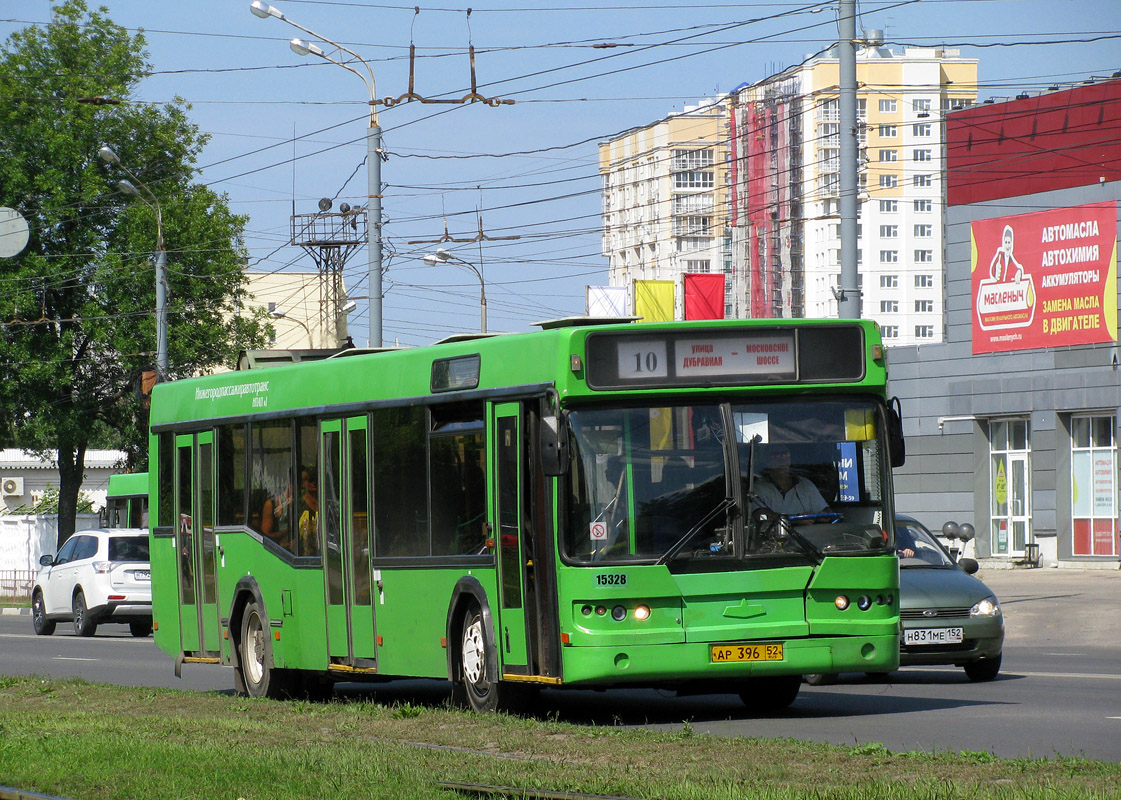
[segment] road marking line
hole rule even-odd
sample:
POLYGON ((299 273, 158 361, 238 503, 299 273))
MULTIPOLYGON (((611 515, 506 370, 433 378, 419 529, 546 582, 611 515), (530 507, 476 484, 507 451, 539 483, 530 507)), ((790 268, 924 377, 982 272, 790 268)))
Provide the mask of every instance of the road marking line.
POLYGON ((99 661, 100 659, 93 658, 71 657, 56 656, 53 660, 78 661, 99 661))
POLYGON ((1017 675, 1025 677, 1038 677, 1061 678, 1084 679, 1098 679, 1121 680, 1121 674, 1091 673, 1073 673, 1065 672, 1061 673, 1043 672, 1031 672, 1009 671, 1005 675, 1017 675))

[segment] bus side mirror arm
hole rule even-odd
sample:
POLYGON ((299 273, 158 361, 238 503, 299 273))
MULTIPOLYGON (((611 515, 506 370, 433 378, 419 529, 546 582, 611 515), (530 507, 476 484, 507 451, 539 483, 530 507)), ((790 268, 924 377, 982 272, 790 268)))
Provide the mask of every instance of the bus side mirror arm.
POLYGON ((540 454, 543 472, 550 477, 562 476, 567 472, 569 463, 568 440, 565 426, 559 416, 552 414, 548 414, 541 417, 540 434, 540 454))
POLYGON ((906 452, 902 421, 901 404, 898 397, 893 397, 889 404, 887 417, 889 453, 892 467, 897 468, 903 466, 906 460, 906 452))

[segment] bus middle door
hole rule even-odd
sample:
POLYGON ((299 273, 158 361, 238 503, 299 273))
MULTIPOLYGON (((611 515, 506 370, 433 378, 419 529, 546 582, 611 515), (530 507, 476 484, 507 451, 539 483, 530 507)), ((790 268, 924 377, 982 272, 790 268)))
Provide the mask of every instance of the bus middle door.
POLYGON ((530 674, 524 595, 524 583, 527 560, 523 544, 523 535, 527 517, 525 505, 524 426, 521 405, 517 403, 495 404, 493 412, 492 445, 489 449, 492 454, 493 485, 492 529, 495 533, 500 607, 494 616, 503 672, 514 674, 530 674))
POLYGON ((374 668, 376 653, 370 551, 369 488, 367 418, 363 416, 321 422, 320 508, 319 522, 321 551, 323 558, 326 599, 328 654, 332 663, 367 669, 374 668))

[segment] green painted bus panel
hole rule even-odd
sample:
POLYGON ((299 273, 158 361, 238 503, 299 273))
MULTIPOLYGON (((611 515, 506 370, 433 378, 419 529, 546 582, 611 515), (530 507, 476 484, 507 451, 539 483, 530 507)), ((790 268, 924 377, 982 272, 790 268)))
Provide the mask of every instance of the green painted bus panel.
MULTIPOLYGON (((223 531, 218 534, 218 545, 222 553, 218 569, 219 591, 223 618, 233 618, 233 603, 241 601, 234 595, 240 580, 247 577, 256 583, 265 606, 263 610, 273 631, 280 630, 280 639, 272 642, 274 661, 278 667, 322 670, 327 667, 324 585, 322 569, 297 568, 267 550, 258 538, 249 533, 234 531, 223 531), (292 609, 291 615, 284 614, 286 605, 292 609), (290 604, 285 602, 286 591, 291 597, 290 604)), ((231 631, 231 636, 240 636, 240 631, 231 631)))
MULTIPOLYGON (((447 679, 447 652, 442 643, 447 636, 447 617, 455 584, 464 576, 465 571, 453 569, 403 569, 391 571, 381 568, 382 588, 375 600, 379 641, 378 670, 380 674, 447 679)), ((493 619, 496 608, 496 581, 494 568, 468 569, 465 574, 478 580, 486 592, 493 619)), ((457 642, 447 641, 447 647, 457 646, 457 642)), ((453 631, 451 636, 458 637, 461 632, 453 631)))
POLYGON ((877 556, 838 558, 827 558, 818 569, 810 585, 806 600, 806 615, 812 635, 837 635, 850 633, 860 635, 898 634, 899 601, 898 596, 899 575, 898 558, 892 553, 877 556), (851 603, 844 611, 837 608, 835 601, 839 594, 846 596, 851 603), (860 611, 857 604, 861 596, 867 596, 872 603, 867 611, 860 611))
POLYGON ((801 566, 710 574, 675 575, 684 601, 684 623, 687 641, 694 642, 738 641, 808 636, 809 632, 805 619, 805 590, 812 573, 812 567, 801 566))
MULTIPOLYGON (((710 680, 716 683, 760 676, 837 672, 839 664, 848 670, 874 672, 890 671, 898 665, 898 634, 878 636, 845 636, 803 639, 774 639, 784 645, 783 661, 712 663, 711 644, 693 643, 681 645, 650 645, 640 642, 600 647, 564 647, 561 652, 566 685, 604 685, 666 681, 710 680)), ((738 691, 732 684, 725 691, 738 691)))
POLYGON ((145 496, 149 493, 149 475, 146 471, 136 473, 118 473, 110 476, 107 489, 107 498, 145 496))

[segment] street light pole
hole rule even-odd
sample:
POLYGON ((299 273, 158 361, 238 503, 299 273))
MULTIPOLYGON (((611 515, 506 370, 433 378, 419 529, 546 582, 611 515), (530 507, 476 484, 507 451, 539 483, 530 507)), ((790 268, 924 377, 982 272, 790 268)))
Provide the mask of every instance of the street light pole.
POLYGON ((345 53, 365 68, 366 75, 332 53, 327 53, 316 44, 300 39, 291 39, 290 48, 299 55, 314 55, 349 71, 362 79, 368 91, 370 111, 367 138, 368 213, 371 224, 371 233, 368 243, 369 296, 370 308, 370 337, 372 347, 381 347, 383 341, 382 292, 382 229, 381 130, 376 109, 376 85, 372 69, 367 61, 351 50, 287 18, 279 9, 260 0, 253 0, 250 5, 251 12, 261 19, 276 18, 335 48, 336 53, 345 53))
POLYGON ((99 157, 107 163, 120 169, 134 181, 136 185, 128 180, 118 180, 117 187, 121 192, 139 197, 143 202, 155 211, 157 222, 157 236, 156 251, 154 260, 155 272, 157 346, 156 375, 157 382, 167 381, 169 376, 167 309, 166 250, 163 234, 162 210, 158 199, 146 184, 125 167, 112 149, 103 145, 98 151, 99 157))
POLYGON ((435 253, 424 255, 423 260, 428 266, 435 266, 442 263, 453 263, 469 268, 480 281, 480 295, 481 333, 487 333, 487 304, 485 292, 485 282, 480 269, 470 262, 460 258, 444 248, 438 248, 435 253))
POLYGON ((270 316, 276 319, 282 319, 300 325, 306 332, 308 339, 308 345, 309 349, 314 349, 314 342, 308 325, 303 321, 295 317, 289 317, 286 312, 280 309, 275 309, 270 312, 270 316))

